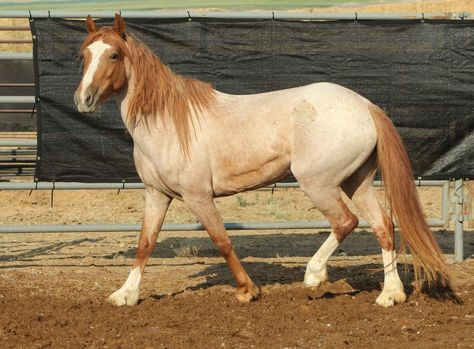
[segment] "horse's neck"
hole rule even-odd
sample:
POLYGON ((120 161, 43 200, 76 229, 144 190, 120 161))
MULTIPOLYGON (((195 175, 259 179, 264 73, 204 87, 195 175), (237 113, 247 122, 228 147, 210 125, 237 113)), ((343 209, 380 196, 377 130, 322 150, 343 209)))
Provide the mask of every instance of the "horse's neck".
POLYGON ((115 97, 117 105, 120 111, 122 120, 129 133, 131 133, 128 124, 128 109, 130 97, 127 90, 129 89, 124 89, 116 94, 115 97))
POLYGON ((130 125, 128 112, 129 110, 129 103, 133 89, 133 85, 130 84, 127 88, 116 94, 116 102, 120 111, 122 120, 129 133, 132 137, 135 143, 145 142, 147 137, 153 137, 157 139, 162 139, 164 138, 169 139, 175 134, 169 128, 172 123, 168 122, 163 122, 161 117, 140 116, 140 117, 135 119, 139 121, 137 125, 130 125), (153 125, 145 122, 145 117, 152 121, 153 125))

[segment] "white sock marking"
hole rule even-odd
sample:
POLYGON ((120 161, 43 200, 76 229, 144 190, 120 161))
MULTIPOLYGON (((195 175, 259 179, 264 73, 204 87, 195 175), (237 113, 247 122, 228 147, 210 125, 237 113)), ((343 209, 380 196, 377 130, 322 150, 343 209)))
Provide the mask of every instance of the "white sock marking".
POLYGON ((382 248, 382 256, 384 268, 384 290, 386 287, 391 288, 394 284, 397 288, 400 283, 400 279, 398 275, 396 258, 396 253, 394 250, 388 251, 382 248))
POLYGON ((126 281, 122 287, 130 290, 134 290, 139 289, 141 281, 141 274, 140 269, 141 268, 137 267, 133 269, 132 269, 126 281))
POLYGON ((140 285, 141 279, 141 272, 139 267, 135 267, 130 273, 127 279, 121 288, 109 296, 109 300, 118 305, 133 305, 137 304, 139 296, 140 285))
POLYGON ((327 280, 327 275, 326 266, 329 259, 334 252, 340 245, 334 233, 331 233, 324 243, 318 250, 308 263, 307 265, 304 282, 308 286, 317 286, 321 283, 327 280))
POLYGON ((395 251, 389 251, 382 249, 382 256, 384 267, 384 286, 381 294, 377 297, 376 302, 379 305, 386 307, 392 306, 396 303, 403 303, 406 299, 406 294, 405 296, 403 285, 399 277, 397 269, 397 264, 395 259, 396 253, 395 251))

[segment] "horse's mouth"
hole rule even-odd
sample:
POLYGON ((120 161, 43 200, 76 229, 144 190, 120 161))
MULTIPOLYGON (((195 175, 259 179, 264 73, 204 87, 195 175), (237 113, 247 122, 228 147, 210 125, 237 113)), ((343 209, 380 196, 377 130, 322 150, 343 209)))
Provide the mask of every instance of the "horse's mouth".
POLYGON ((93 113, 97 107, 99 103, 99 99, 96 94, 90 102, 91 103, 85 103, 78 98, 76 94, 74 97, 75 104, 78 111, 82 113, 93 113))
POLYGON ((82 113, 93 113, 95 110, 98 104, 97 102, 96 102, 91 105, 92 106, 87 106, 83 104, 77 104, 76 106, 78 111, 82 113))

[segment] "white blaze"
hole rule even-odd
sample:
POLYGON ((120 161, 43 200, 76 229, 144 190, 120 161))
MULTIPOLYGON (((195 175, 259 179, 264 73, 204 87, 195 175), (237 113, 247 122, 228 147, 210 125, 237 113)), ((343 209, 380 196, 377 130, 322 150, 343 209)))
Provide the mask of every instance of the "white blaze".
POLYGON ((95 73, 99 65, 102 56, 106 50, 111 48, 111 46, 105 43, 101 39, 93 43, 87 47, 91 54, 92 59, 87 70, 84 75, 82 82, 82 87, 80 96, 84 104, 86 98, 85 93, 92 82, 95 73))

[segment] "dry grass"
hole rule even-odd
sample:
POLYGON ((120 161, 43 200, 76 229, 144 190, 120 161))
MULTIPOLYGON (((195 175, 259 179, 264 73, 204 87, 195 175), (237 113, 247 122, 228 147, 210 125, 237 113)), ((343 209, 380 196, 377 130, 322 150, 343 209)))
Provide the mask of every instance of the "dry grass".
POLYGON ((362 6, 357 6, 351 5, 308 9, 313 12, 337 12, 341 13, 345 12, 350 13, 354 12, 363 13, 432 13, 456 13, 469 12, 474 14, 474 0, 439 0, 431 1, 416 0, 412 1, 401 1, 397 3, 381 4, 373 4, 362 6))
MULTIPOLYGON (((31 39, 31 35, 30 31, 0 31, 0 40, 5 39, 10 39, 8 40, 17 39, 24 39, 29 40, 31 39)), ((30 52, 32 49, 32 44, 0 44, 0 52, 30 52)), ((29 25, 28 19, 0 18, 0 26, 20 26, 29 25)))

